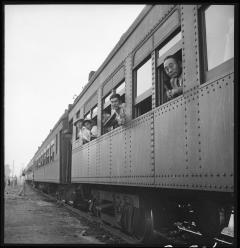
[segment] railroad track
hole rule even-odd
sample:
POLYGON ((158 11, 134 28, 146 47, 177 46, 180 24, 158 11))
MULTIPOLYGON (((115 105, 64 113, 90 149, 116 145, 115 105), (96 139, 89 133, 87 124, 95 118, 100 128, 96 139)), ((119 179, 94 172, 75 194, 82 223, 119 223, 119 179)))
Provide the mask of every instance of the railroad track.
MULTIPOLYGON (((184 225, 178 224, 180 225, 176 225, 176 229, 171 231, 154 231, 153 235, 154 239, 151 242, 155 243, 161 242, 159 243, 163 245, 162 247, 209 247, 204 245, 205 239, 200 232, 192 230, 183 226, 184 225), (188 234, 187 240, 184 234, 188 234)), ((70 205, 58 200, 54 197, 39 190, 35 188, 31 188, 36 192, 55 202, 59 205, 70 211, 74 215, 77 217, 81 217, 86 219, 91 222, 99 223, 103 229, 113 235, 121 239, 125 242, 129 244, 140 244, 139 240, 124 233, 120 230, 104 222, 98 217, 96 217, 87 212, 77 209, 70 205)), ((227 241, 223 239, 219 238, 213 238, 211 247, 233 247, 233 241, 227 241)))
POLYGON ((34 191, 44 196, 52 201, 56 202, 58 204, 68 210, 77 217, 82 217, 92 222, 95 222, 101 224, 101 227, 105 230, 123 240, 127 243, 130 244, 135 244, 140 243, 138 240, 130 236, 125 234, 116 228, 106 224, 100 219, 97 217, 93 216, 89 213, 82 211, 71 206, 61 201, 59 201, 54 197, 39 190, 35 188, 32 188, 34 191))

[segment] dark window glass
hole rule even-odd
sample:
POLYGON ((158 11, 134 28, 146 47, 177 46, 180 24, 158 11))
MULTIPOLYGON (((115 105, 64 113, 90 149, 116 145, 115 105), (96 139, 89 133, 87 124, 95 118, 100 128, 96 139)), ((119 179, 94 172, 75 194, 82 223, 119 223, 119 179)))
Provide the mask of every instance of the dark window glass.
POLYGON ((56 155, 58 151, 58 134, 56 134, 56 155))
POLYGON ((207 70, 210 70, 215 67, 221 64, 229 59, 234 57, 234 5, 211 5, 206 9, 204 13, 205 21, 206 37, 207 55, 207 70))

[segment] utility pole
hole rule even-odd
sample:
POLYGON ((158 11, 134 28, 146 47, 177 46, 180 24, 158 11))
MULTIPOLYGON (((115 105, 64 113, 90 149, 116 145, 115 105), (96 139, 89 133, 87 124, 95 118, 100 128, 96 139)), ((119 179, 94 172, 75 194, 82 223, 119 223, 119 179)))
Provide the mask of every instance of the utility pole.
POLYGON ((14 176, 14 161, 13 159, 13 163, 12 170, 13 168, 12 173, 12 179, 14 176))

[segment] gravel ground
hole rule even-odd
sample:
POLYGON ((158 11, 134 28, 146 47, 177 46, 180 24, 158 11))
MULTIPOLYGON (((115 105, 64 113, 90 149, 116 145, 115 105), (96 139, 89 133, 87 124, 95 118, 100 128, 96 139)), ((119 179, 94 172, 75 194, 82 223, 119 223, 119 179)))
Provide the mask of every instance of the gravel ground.
POLYGON ((61 206, 39 194, 34 191, 28 186, 26 186, 25 195, 19 196, 21 188, 20 186, 15 187, 6 186, 5 193, 5 214, 4 237, 4 243, 7 244, 81 244, 119 244, 126 243, 121 239, 114 236, 101 228, 101 224, 92 222, 82 217, 77 218, 61 206))

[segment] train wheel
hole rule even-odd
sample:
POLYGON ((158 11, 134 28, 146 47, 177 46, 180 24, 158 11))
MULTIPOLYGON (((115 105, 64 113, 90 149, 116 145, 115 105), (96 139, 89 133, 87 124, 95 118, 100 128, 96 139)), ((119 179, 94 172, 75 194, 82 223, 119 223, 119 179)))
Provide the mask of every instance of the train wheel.
POLYGON ((208 201, 199 202, 197 208, 196 207, 197 219, 197 224, 199 228, 201 233, 206 237, 213 238, 219 235, 221 231, 221 225, 220 218, 219 205, 215 202, 210 200, 206 200, 208 201))
POLYGON ((150 208, 144 209, 140 209, 136 208, 134 212, 133 219, 133 225, 134 235, 140 243, 148 243, 153 232, 153 214, 151 209, 150 208))

